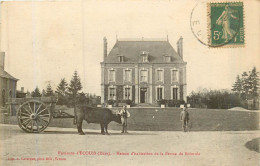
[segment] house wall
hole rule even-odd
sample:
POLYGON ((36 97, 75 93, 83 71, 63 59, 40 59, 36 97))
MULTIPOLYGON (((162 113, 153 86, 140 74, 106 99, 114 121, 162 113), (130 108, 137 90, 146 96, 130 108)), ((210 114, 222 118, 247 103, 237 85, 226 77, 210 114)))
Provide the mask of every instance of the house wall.
POLYGON ((14 98, 16 97, 16 91, 17 81, 1 77, 0 78, 0 107, 6 106, 4 104, 4 99, 5 97, 5 101, 6 103, 7 99, 11 97, 14 98), (3 99, 3 95, 4 93, 4 97, 3 99), (6 91, 5 92, 5 93, 2 92, 6 91))
POLYGON ((147 87, 147 103, 156 103, 156 87, 160 85, 160 86, 164 87, 164 99, 172 99, 172 87, 174 86, 178 87, 178 99, 184 99, 186 102, 186 63, 181 64, 167 63, 156 64, 148 63, 108 63, 110 64, 105 63, 101 63, 101 70, 102 68, 101 75, 102 79, 101 86, 101 99, 102 103, 106 103, 108 99, 108 88, 111 84, 117 87, 117 100, 123 100, 123 92, 122 88, 126 85, 132 86, 132 100, 136 103, 140 103, 140 87, 147 87), (140 70, 147 69, 148 73, 147 84, 140 83, 139 76, 140 78, 140 70), (123 79, 124 79, 124 69, 129 68, 132 72, 131 78, 131 82, 125 83, 123 79), (157 81, 155 75, 158 68, 162 69, 164 74, 163 81, 159 82, 157 81), (176 68, 179 72, 178 77, 178 82, 172 82, 171 77, 171 70, 176 68), (111 69, 115 70, 115 82, 109 82, 108 77, 108 73, 111 69))

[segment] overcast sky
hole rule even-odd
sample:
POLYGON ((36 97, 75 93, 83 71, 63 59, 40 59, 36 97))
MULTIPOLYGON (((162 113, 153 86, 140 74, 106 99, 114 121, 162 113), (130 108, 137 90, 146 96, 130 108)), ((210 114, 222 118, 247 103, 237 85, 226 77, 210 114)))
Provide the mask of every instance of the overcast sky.
MULTIPOLYGON (((105 2, 83 1, 77 1, 25 2, 6 2, 2 3, 1 15, 1 50, 6 52, 6 69, 10 74, 19 79, 18 88, 23 87, 31 91, 38 85, 40 89, 45 88, 49 80, 55 89, 63 76, 69 82, 74 71, 78 70, 85 92, 101 94, 100 88, 101 78, 100 62, 103 60, 103 37, 106 36, 108 40, 108 50, 109 52, 115 43, 117 34, 118 38, 165 38, 168 33, 170 43, 176 50, 176 43, 181 35, 184 39, 184 59, 187 63, 187 76, 188 94, 199 87, 215 89, 230 89, 237 75, 245 71, 251 70, 253 66, 260 67, 260 61, 259 54, 260 36, 260 1, 246 1, 244 4, 244 12, 245 36, 246 46, 242 48, 209 48, 199 42, 191 32, 190 21, 191 11, 197 3, 196 1, 136 1, 132 2, 128 1, 113 1, 105 2)), ((201 18, 206 20, 206 12, 200 12, 201 18)))

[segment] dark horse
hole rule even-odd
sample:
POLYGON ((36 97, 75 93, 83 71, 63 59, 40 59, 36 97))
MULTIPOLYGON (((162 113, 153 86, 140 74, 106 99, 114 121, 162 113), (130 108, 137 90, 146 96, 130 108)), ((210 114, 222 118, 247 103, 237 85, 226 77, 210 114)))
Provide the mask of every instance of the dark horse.
POLYGON ((85 120, 89 123, 99 123, 101 127, 101 134, 108 134, 108 124, 112 121, 114 121, 118 123, 121 123, 121 116, 117 113, 113 113, 112 110, 111 110, 107 108, 97 108, 85 106, 79 108, 77 108, 76 112, 77 124, 77 128, 80 135, 84 135, 84 133, 82 129, 82 124, 84 119, 85 120))

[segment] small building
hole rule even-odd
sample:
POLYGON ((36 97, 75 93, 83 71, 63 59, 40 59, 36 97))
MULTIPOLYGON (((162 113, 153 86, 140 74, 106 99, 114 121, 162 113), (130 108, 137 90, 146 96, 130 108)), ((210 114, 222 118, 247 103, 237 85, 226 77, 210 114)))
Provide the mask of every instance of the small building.
POLYGON ((18 79, 17 79, 5 71, 5 54, 6 53, 2 52, 0 54, 0 107, 5 107, 5 105, 7 101, 8 98, 15 98, 16 96, 16 88, 18 79))
POLYGON ((16 90, 16 98, 25 98, 27 93, 24 91, 24 87, 21 87, 21 90, 16 90))
POLYGON ((151 104, 155 104, 159 100, 165 99, 166 100, 182 100, 186 101, 186 91, 187 87, 186 76, 186 63, 183 59, 183 37, 180 38, 177 43, 177 51, 174 50, 168 39, 145 40, 143 39, 130 39, 126 40, 122 39, 118 39, 109 54, 107 56, 107 40, 104 36, 104 55, 103 62, 101 62, 101 103, 106 104, 110 101, 115 101, 117 102, 129 100, 136 104, 144 103, 151 104))

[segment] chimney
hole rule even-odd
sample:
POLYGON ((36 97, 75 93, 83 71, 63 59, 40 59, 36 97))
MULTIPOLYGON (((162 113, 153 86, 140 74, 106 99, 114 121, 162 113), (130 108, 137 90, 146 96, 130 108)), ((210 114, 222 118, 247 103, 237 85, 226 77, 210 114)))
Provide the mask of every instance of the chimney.
POLYGON ((24 92, 24 87, 21 87, 21 92, 24 92))
POLYGON ((104 61, 106 56, 107 58, 107 40, 105 36, 103 39, 104 44, 103 48, 104 46, 104 57, 103 59, 104 61))
POLYGON ((4 70, 5 66, 5 52, 0 52, 0 68, 4 70))
POLYGON ((177 43, 177 51, 180 57, 183 59, 183 39, 181 36, 177 43))

